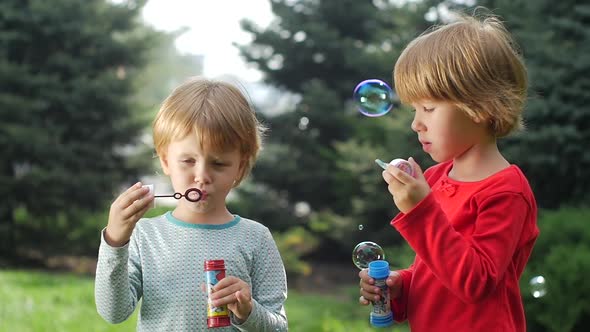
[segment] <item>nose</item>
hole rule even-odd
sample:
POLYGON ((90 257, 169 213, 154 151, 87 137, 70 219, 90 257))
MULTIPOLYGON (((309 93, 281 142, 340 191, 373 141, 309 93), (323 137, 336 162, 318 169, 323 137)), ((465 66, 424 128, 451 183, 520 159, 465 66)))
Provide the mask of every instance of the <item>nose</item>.
POLYGON ((210 171, 206 163, 198 163, 195 165, 194 178, 194 182, 198 184, 204 185, 205 184, 209 184, 211 181, 210 171))
POLYGON ((411 124, 411 128, 414 132, 418 132, 417 133, 425 130, 425 126, 424 124, 419 117, 418 112, 419 111, 415 111, 414 114, 414 118, 411 124))

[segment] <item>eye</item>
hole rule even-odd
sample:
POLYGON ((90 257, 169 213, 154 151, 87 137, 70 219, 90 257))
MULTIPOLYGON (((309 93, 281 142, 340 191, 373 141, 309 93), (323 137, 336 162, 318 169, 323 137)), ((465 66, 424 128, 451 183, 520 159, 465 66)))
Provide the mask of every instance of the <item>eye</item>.
POLYGON ((222 161, 216 160, 214 162, 213 160, 213 165, 217 166, 218 167, 226 166, 226 163, 222 161))
POLYGON ((424 112, 428 112, 426 113, 430 112, 433 112, 435 108, 428 108, 424 107, 424 112))
POLYGON ((188 164, 193 164, 195 162, 194 159, 184 159, 180 161, 183 163, 188 164))

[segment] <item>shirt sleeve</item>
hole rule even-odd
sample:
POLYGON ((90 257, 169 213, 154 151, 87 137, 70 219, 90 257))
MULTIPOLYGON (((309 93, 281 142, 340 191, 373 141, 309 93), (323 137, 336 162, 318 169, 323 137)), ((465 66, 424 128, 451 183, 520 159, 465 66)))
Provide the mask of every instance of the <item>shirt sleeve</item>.
POLYGON ((493 291, 502 278, 516 250, 527 216, 530 212, 531 206, 521 194, 513 192, 501 192, 490 196, 478 203, 478 211, 473 232, 470 236, 464 236, 455 230, 432 193, 406 214, 401 214, 391 223, 407 241, 424 263, 448 289, 466 303, 474 303, 483 299, 493 291))
POLYGON ((125 321, 133 312, 142 295, 141 269, 138 251, 137 244, 133 236, 128 244, 121 247, 112 247, 105 241, 104 236, 105 229, 102 230, 95 280, 95 298, 97 310, 102 318, 111 323, 119 323, 125 321))
POLYGON ((404 322, 407 318, 407 311, 408 295, 413 272, 413 264, 406 269, 396 271, 401 274, 400 275, 402 279, 402 287, 400 296, 396 299, 391 299, 391 308, 394 316, 394 320, 398 322, 404 322))
POLYGON ((242 331, 288 331, 287 319, 284 307, 284 303, 287 297, 287 285, 285 269, 279 251, 270 232, 267 228, 261 241, 261 248, 257 251, 252 272, 252 298, 253 306, 252 311, 247 319, 239 325, 232 316, 232 325, 242 331))

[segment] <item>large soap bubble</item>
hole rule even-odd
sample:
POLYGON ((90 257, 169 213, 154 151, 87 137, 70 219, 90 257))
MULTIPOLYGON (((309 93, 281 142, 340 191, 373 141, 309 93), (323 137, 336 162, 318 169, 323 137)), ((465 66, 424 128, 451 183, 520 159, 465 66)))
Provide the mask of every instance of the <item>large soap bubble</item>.
POLYGON ((354 264, 360 269, 368 268, 369 263, 375 260, 385 260, 385 255, 383 249, 377 244, 373 242, 367 241, 363 241, 356 245, 352 253, 352 259, 354 264))
POLYGON ((397 103, 398 99, 395 93, 387 83, 377 79, 369 79, 361 82, 354 88, 353 97, 354 101, 360 113, 369 117, 378 117, 387 114, 397 103))

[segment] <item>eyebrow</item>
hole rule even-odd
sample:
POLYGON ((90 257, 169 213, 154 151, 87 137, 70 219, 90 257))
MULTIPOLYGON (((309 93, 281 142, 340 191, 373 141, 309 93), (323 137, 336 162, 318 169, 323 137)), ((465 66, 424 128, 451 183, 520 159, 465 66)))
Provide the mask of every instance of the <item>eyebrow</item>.
MULTIPOLYGON (((214 154, 210 154, 206 156, 207 158, 216 160, 221 159, 221 160, 228 159, 227 156, 221 155, 223 154, 218 154, 212 155, 214 154)), ((179 153, 179 158, 195 158, 195 155, 191 153, 187 153, 185 152, 180 154, 179 153)))

